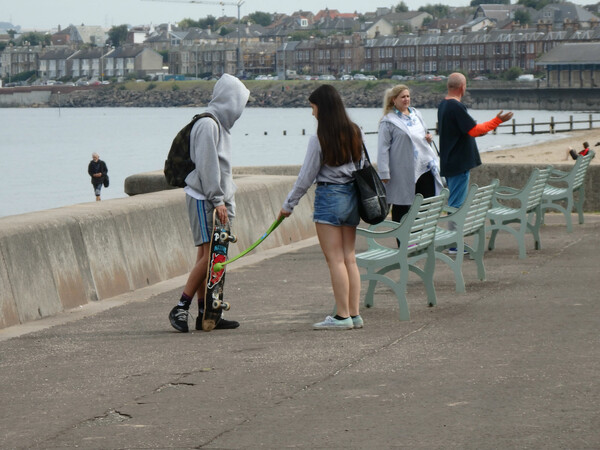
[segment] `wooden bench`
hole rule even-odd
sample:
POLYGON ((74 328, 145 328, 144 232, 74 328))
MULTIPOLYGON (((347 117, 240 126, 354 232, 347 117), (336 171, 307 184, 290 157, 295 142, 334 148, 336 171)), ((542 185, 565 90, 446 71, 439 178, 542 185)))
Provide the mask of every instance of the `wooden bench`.
POLYGON ((495 241, 498 231, 507 231, 517 239, 519 250, 519 258, 526 258, 525 236, 527 232, 532 233, 535 243, 535 248, 539 250, 541 246, 539 231, 542 217, 541 208, 542 195, 548 178, 552 170, 552 165, 542 169, 534 169, 525 186, 520 190, 511 187, 499 186, 496 190, 492 200, 492 206, 487 215, 490 224, 485 231, 492 231, 488 244, 488 249, 493 250, 495 246, 495 241), (510 225, 514 223, 518 224, 516 228, 510 225), (530 221, 532 216, 535 216, 533 222, 530 221))
POLYGON ((378 282, 382 282, 392 289, 398 301, 400 320, 410 320, 410 315, 406 295, 409 270, 420 276, 425 284, 429 306, 436 305, 436 295, 433 283, 433 277, 435 266, 435 254, 433 244, 437 222, 448 197, 448 189, 443 189, 441 195, 424 199, 420 194, 417 195, 409 211, 405 215, 400 223, 385 221, 368 229, 357 228, 357 235, 367 238, 368 249, 364 252, 357 254, 356 259, 359 267, 366 269, 366 273, 361 273, 361 280, 369 281, 364 302, 366 307, 372 307, 375 288, 378 282), (389 271, 400 269, 399 282, 386 275, 389 271), (423 258, 425 254, 425 268, 421 269, 413 263, 423 258))
POLYGON ((542 202, 541 206, 542 216, 542 224, 546 210, 556 210, 564 214, 566 221, 567 231, 572 233, 572 222, 571 215, 574 205, 576 208, 580 224, 584 224, 583 206, 585 195, 585 188, 584 183, 586 174, 590 164, 595 155, 594 151, 590 150, 586 156, 579 156, 576 160, 574 165, 570 172, 566 172, 556 169, 552 171, 542 195, 542 202), (574 201, 574 193, 577 192, 577 202, 574 201), (566 202, 566 206, 562 206, 563 202, 566 202))
POLYGON ((471 185, 463 205, 459 208, 445 206, 444 211, 450 214, 440 217, 434 241, 436 258, 447 264, 454 272, 456 292, 465 292, 465 284, 462 272, 462 265, 466 251, 476 263, 478 277, 481 281, 485 280, 485 268, 483 262, 483 258, 485 250, 485 226, 487 214, 491 206, 492 198, 499 183, 498 179, 493 181, 490 185, 481 187, 474 184, 471 185), (451 248, 456 248, 456 254, 453 258, 444 252, 451 248), (468 245, 464 238, 474 237, 472 245, 468 245))

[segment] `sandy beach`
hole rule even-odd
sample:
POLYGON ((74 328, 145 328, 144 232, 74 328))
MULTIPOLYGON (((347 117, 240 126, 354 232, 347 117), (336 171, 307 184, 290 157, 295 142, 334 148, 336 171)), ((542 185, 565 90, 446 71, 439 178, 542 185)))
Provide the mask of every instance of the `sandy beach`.
MULTIPOLYGON (((481 153, 481 158, 483 163, 505 163, 509 162, 518 164, 537 163, 557 165, 573 163, 575 161, 569 156, 567 160, 567 150, 570 145, 577 153, 583 148, 582 143, 587 141, 590 145, 591 149, 598 153, 600 152, 600 141, 600 128, 586 130, 558 133, 555 140, 536 145, 494 151, 481 153)), ((595 157, 590 164, 600 164, 600 157, 595 157)))

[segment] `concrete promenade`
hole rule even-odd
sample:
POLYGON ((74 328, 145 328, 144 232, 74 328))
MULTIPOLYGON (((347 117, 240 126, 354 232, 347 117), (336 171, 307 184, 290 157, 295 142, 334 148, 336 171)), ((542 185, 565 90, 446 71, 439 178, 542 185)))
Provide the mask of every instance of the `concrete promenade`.
POLYGON ((365 329, 340 332, 311 330, 311 325, 331 311, 333 301, 327 268, 315 238, 241 259, 227 271, 226 296, 233 306, 227 316, 241 321, 240 329, 182 334, 171 329, 166 316, 180 293, 186 277, 180 277, 41 320, 0 330, 0 449, 97 449, 286 448, 527 449, 600 449, 600 276, 600 215, 588 214, 584 225, 574 225, 574 233, 567 234, 562 216, 548 214, 541 233, 542 249, 536 252, 528 235, 528 258, 519 261, 513 237, 500 233, 495 251, 486 253, 487 281, 478 282, 473 261, 465 261, 466 294, 456 294, 450 270, 438 262, 435 279, 439 305, 428 309, 421 283, 411 275, 408 293, 412 321, 400 323, 395 299, 387 288, 377 288, 374 308, 363 310, 365 329))

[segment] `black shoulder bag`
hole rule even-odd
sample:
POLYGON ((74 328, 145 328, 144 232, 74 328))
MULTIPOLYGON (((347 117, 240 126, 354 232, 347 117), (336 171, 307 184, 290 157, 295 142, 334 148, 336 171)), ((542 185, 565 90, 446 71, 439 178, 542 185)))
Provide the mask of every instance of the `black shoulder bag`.
POLYGON ((355 163, 357 169, 354 174, 356 187, 359 200, 359 213, 362 220, 369 224, 377 224, 385 220, 389 212, 389 206, 386 197, 385 187, 374 167, 372 165, 366 148, 363 142, 363 148, 368 164, 362 168, 358 168, 360 163, 355 163))

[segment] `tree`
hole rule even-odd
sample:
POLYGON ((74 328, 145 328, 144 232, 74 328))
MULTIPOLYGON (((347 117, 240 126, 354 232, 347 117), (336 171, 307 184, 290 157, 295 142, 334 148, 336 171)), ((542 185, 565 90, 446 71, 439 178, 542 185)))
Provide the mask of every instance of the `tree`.
POLYGON ((211 28, 211 30, 215 30, 217 28, 216 23, 217 25, 217 20, 214 16, 210 15, 207 16, 207 17, 198 21, 200 29, 206 29, 211 28))
POLYGON ((23 34, 20 38, 20 43, 28 42, 31 46, 44 45, 50 45, 50 36, 42 33, 32 32, 23 34))
POLYGON ((265 27, 270 25, 273 22, 272 17, 270 13, 262 12, 257 11, 248 15, 251 21, 257 24, 265 27))
POLYGON ((449 6, 442 4, 428 4, 419 8, 418 11, 423 12, 427 12, 436 19, 444 18, 449 16, 450 9, 449 6))
POLYGON ((520 9, 515 11, 514 16, 514 20, 519 22, 521 25, 530 24, 531 24, 531 17, 528 11, 523 9, 520 9))
POLYGON ((122 25, 118 26, 114 26, 109 30, 108 35, 108 40, 110 44, 116 47, 120 46, 126 42, 128 33, 128 29, 127 25, 122 25))
POLYGON ((395 8, 395 12, 398 13, 408 12, 410 10, 404 1, 401 1, 395 8))
POLYGON ((197 28, 202 28, 200 25, 200 20, 197 21, 190 18, 185 18, 178 22, 178 26, 182 29, 197 28))
POLYGON ((473 0, 470 2, 470 6, 478 6, 482 4, 510 4, 510 0, 473 0))
POLYGON ((537 10, 540 10, 549 4, 554 3, 556 2, 553 0, 518 0, 517 4, 533 8, 537 10))
POLYGON ((504 76, 506 80, 513 81, 517 79, 522 73, 521 67, 513 66, 504 73, 504 76))

